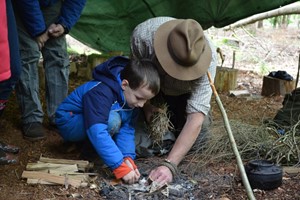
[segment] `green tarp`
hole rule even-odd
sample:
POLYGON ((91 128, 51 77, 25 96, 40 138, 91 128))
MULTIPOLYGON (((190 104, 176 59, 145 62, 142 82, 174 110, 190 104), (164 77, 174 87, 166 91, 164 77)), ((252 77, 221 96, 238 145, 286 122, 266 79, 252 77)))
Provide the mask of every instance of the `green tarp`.
POLYGON ((125 55, 129 53, 129 42, 131 33, 136 25, 151 17, 160 16, 171 16, 177 18, 192 18, 198 21, 205 30, 213 26, 220 28, 252 15, 272 10, 297 1, 293 0, 87 0, 87 2, 80 19, 72 29, 70 35, 90 47, 103 52, 116 51, 123 51, 125 55))

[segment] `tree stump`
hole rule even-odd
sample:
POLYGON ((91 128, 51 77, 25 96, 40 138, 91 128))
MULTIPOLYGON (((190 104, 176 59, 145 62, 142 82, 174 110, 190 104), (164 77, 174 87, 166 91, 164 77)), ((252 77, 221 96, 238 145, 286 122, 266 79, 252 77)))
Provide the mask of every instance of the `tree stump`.
POLYGON ((237 86, 237 74, 238 70, 236 69, 229 68, 225 67, 217 67, 217 70, 215 79, 214 83, 215 87, 218 92, 229 92, 230 90, 234 90, 237 86))
POLYGON ((263 79, 263 83, 262 90, 261 94, 264 96, 276 96, 283 95, 283 96, 288 93, 289 93, 295 89, 295 82, 294 80, 290 81, 276 78, 268 76, 264 76, 263 79))

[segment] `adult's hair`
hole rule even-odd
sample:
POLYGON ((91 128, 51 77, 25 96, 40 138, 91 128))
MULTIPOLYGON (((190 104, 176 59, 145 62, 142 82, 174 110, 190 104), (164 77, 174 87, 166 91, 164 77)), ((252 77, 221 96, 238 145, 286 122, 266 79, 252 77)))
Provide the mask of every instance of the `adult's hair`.
POLYGON ((142 86, 146 86, 150 89, 152 93, 156 95, 159 92, 160 88, 160 78, 157 70, 152 61, 145 59, 140 60, 136 59, 131 59, 128 65, 122 70, 120 75, 122 80, 124 79, 128 80, 130 88, 134 90, 138 89, 142 86))

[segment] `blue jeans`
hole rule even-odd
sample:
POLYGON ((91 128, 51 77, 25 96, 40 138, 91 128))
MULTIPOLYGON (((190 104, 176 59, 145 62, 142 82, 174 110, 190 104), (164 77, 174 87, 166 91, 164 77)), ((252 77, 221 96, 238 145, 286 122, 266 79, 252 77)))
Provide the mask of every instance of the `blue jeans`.
POLYGON ((8 27, 8 34, 10 53, 10 63, 11 77, 7 80, 0 82, 0 100, 8 100, 11 93, 14 90, 16 82, 17 82, 20 76, 21 70, 21 65, 19 51, 19 46, 18 35, 16 25, 15 18, 11 2, 11 0, 6 0, 7 13, 8 27))
MULTIPOLYGON (((20 80, 16 86, 17 96, 20 106, 22 114, 22 120, 23 124, 35 122, 43 122, 44 114, 39 91, 39 81, 38 64, 42 53, 43 59, 43 66, 45 73, 45 85, 46 108, 50 124, 55 124, 55 112, 58 106, 66 97, 68 93, 69 65, 69 58, 67 52, 66 36, 62 36, 58 38, 50 38, 45 44, 45 45, 40 52, 37 42, 29 35, 20 18, 17 18, 17 22, 20 42, 20 50, 22 65, 22 72, 20 80)), ((60 14, 61 2, 63 1, 59 1, 51 7, 43 8, 43 14, 47 26, 55 22, 60 14)))

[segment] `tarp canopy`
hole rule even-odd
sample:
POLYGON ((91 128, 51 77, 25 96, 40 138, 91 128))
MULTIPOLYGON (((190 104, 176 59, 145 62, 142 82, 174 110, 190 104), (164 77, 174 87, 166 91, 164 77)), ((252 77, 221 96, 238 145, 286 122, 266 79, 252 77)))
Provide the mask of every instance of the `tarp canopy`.
POLYGON ((203 29, 207 29, 213 26, 217 28, 223 27, 244 18, 260 13, 275 9, 298 1, 292 0, 88 0, 80 18, 76 25, 72 28, 70 35, 90 47, 102 52, 117 51, 122 51, 126 54, 129 54, 129 46, 130 36, 136 25, 150 18, 158 16, 169 16, 182 19, 191 18, 196 20, 202 25, 203 29))

